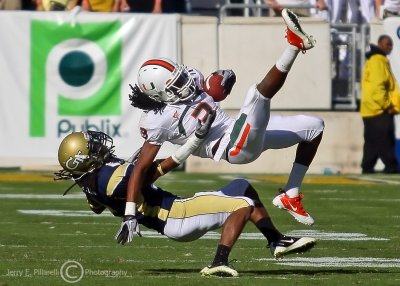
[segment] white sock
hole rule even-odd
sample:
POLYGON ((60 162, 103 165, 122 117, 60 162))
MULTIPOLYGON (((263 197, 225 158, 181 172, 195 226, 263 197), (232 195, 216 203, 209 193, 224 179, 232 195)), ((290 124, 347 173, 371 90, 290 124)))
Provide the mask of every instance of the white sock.
POLYGON ((307 171, 308 171, 308 166, 302 165, 297 163, 293 163, 293 166, 291 171, 289 177, 288 181, 284 189, 288 197, 294 197, 298 195, 299 193, 299 189, 305 176, 307 171))
POLYGON ((282 72, 287 73, 291 68, 300 50, 296 47, 291 45, 288 45, 282 54, 277 61, 276 64, 277 69, 282 72))

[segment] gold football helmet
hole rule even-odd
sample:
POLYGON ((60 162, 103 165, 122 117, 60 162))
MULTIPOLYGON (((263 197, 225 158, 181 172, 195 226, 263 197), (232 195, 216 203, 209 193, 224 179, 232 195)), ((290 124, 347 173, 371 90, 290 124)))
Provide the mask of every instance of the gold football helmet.
POLYGON ((65 179, 76 178, 94 170, 102 166, 106 161, 114 156, 114 147, 112 138, 103 132, 93 131, 88 130, 84 132, 74 132, 66 136, 62 141, 59 147, 58 154, 58 160, 63 169, 55 174, 57 179, 65 179))

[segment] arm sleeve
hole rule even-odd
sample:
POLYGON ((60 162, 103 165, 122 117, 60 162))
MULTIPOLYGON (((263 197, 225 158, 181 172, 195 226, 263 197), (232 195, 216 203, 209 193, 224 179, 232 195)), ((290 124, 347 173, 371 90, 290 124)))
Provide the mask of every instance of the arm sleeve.
POLYGON ((184 162, 199 146, 202 140, 193 134, 192 134, 184 145, 180 146, 171 157, 177 164, 180 164, 184 162))

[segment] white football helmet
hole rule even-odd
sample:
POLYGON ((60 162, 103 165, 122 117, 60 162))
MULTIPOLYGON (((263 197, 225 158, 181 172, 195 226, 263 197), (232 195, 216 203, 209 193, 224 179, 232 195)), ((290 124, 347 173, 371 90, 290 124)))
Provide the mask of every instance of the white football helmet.
POLYGON ((196 85, 194 80, 184 65, 179 65, 168 59, 164 58, 155 58, 147 61, 140 67, 138 74, 138 85, 142 92, 154 100, 168 104, 173 104, 191 99, 196 94, 196 85))

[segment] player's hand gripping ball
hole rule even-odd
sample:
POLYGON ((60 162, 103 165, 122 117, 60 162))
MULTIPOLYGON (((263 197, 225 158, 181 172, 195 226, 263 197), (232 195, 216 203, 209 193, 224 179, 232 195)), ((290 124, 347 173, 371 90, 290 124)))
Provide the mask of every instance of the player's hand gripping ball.
POLYGON ((232 88, 236 81, 236 77, 235 73, 231 70, 219 70, 214 72, 205 79, 204 83, 203 90, 213 98, 215 102, 223 101, 231 92, 232 88))

